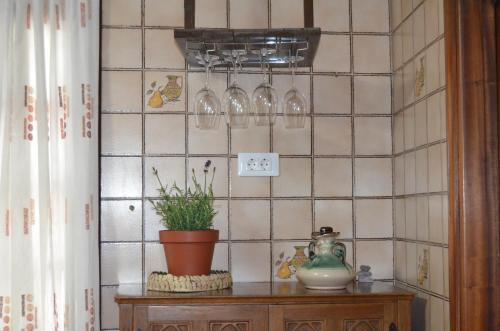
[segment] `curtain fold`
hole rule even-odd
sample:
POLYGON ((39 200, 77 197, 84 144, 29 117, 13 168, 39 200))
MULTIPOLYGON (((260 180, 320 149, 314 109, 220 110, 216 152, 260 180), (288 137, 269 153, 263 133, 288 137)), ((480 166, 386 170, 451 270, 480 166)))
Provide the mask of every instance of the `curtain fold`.
POLYGON ((98 194, 98 131, 99 7, 99 0, 0 0, 0 331, 17 330, 99 330, 99 317, 98 194))

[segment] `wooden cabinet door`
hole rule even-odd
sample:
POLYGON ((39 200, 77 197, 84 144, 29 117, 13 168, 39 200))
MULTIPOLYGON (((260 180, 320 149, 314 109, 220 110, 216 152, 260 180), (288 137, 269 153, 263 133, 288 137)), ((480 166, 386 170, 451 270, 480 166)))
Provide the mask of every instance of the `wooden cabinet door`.
POLYGON ((134 313, 134 331, 268 331, 268 306, 248 305, 234 305, 230 306, 214 305, 205 305, 203 306, 136 306, 134 313))
POLYGON ((360 303, 358 304, 318 304, 296 305, 276 305, 270 306, 270 330, 275 331, 388 331, 391 323, 396 322, 394 318, 396 315, 394 303, 360 303))

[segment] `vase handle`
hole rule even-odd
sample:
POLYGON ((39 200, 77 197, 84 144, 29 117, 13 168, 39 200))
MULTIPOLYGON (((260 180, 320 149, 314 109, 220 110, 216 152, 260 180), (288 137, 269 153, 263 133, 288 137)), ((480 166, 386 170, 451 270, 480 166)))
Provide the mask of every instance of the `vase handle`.
POLYGON ((340 258, 341 262, 345 265, 346 250, 346 246, 343 243, 337 242, 333 245, 332 252, 336 257, 340 258))
POLYGON ((309 243, 308 250, 308 255, 310 260, 311 258, 311 260, 316 256, 315 251, 315 246, 316 246, 314 241, 312 241, 309 243))

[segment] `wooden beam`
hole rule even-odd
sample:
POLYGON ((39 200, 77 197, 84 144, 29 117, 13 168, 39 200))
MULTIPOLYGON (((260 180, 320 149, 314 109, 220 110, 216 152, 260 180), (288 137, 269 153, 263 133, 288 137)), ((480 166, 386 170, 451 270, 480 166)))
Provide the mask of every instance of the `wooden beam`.
POLYGON ((314 0, 304 0, 304 27, 308 28, 313 27, 314 27, 314 13, 313 6, 314 0))
POLYGON ((184 27, 187 29, 191 29, 195 28, 195 0, 184 0, 184 27))
POLYGON ((498 172, 499 158, 497 59, 495 40, 495 8, 492 0, 445 0, 445 46, 447 89, 447 119, 449 155, 449 219, 450 293, 450 318, 452 331, 472 331, 499 330, 500 267, 499 244, 499 176, 498 172))

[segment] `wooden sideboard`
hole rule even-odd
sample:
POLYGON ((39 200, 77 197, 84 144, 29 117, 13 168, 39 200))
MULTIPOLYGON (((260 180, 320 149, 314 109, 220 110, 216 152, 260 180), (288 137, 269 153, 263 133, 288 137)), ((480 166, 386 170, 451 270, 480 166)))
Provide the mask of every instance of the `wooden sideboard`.
POLYGON ((119 287, 115 300, 119 305, 120 331, 308 331, 410 331, 410 309, 413 293, 394 287, 392 283, 376 282, 370 285, 351 284, 345 291, 324 291, 308 290, 297 283, 235 283, 232 289, 195 293, 172 293, 145 291, 143 285, 128 285, 119 287))

